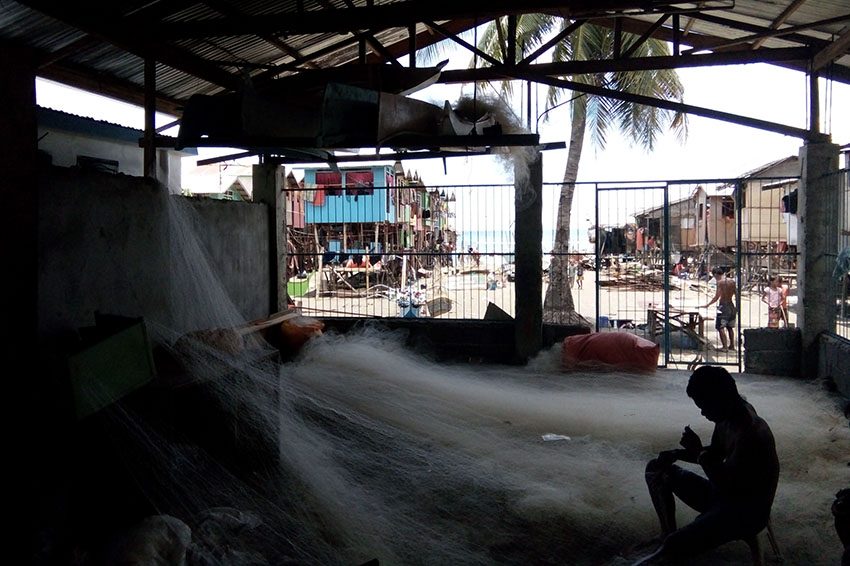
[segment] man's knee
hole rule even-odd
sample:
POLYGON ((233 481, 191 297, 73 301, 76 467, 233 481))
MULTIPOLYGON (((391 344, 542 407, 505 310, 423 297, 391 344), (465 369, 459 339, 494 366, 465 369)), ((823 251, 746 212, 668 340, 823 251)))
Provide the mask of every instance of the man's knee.
POLYGON ((652 487, 668 484, 670 480, 669 476, 671 468, 671 464, 659 458, 655 458, 648 462, 645 471, 645 479, 648 485, 652 487))
POLYGON ((645 474, 656 473, 663 471, 664 466, 663 466, 660 458, 654 458, 647 463, 645 471, 645 474))

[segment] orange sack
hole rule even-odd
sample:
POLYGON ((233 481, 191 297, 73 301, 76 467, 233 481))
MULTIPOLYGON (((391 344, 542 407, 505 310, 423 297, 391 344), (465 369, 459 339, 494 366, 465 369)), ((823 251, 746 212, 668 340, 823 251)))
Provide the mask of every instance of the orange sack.
POLYGON ((292 352, 297 352, 311 337, 323 335, 324 323, 317 319, 304 316, 298 316, 283 321, 280 327, 281 331, 281 336, 282 348, 292 352))
POLYGON ((659 345, 628 332, 603 332, 570 336, 564 339, 562 349, 562 363, 565 368, 600 367, 608 366, 612 369, 620 369, 624 370, 654 372, 657 366, 660 349, 659 345))

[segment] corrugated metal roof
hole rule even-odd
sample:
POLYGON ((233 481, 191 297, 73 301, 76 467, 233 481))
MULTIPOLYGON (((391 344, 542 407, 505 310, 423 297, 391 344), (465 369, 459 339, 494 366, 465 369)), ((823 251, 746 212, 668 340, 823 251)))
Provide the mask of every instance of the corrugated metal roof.
MULTIPOLYGON (((208 0, 203 2, 177 1, 122 0, 55 3, 45 0, 5 1, 0 4, 0 44, 33 48, 44 57, 41 75, 96 92, 130 91, 137 97, 144 90, 143 55, 149 49, 157 50, 156 89, 162 101, 177 106, 193 94, 212 94, 238 86, 244 73, 263 74, 266 68, 299 62, 304 66, 331 67, 358 60, 358 36, 330 29, 326 32, 283 35, 266 33, 156 39, 153 45, 147 43, 165 24, 180 25, 216 22, 263 21, 243 19, 267 16, 269 21, 323 13, 340 20, 340 11, 403 4, 419 21, 416 32, 426 34, 425 20, 450 21, 447 17, 435 18, 435 7, 457 15, 468 3, 413 0, 317 0, 311 3, 298 0, 208 0)), ((726 6, 694 17, 683 13, 680 24, 686 31, 682 42, 701 36, 701 45, 713 45, 750 36, 757 30, 803 26, 847 15, 847 19, 823 23, 782 36, 762 39, 761 49, 796 46, 810 43, 820 50, 834 39, 850 32, 850 7, 847 0, 806 0, 780 24, 774 23, 793 0, 718 2, 726 6)), ((376 31, 354 30, 361 38, 371 34, 396 57, 407 52, 407 24, 387 28, 383 21, 376 31)), ((825 73, 850 84, 850 56, 846 50, 825 73)), ((659 14, 636 15, 630 12, 628 19, 645 26, 658 20, 659 14)), ((526 2, 497 2, 502 10, 520 10, 526 2)), ((660 2, 635 0, 634 7, 654 6, 660 2)), ((569 10, 573 2, 566 0, 556 4, 560 9, 569 10)), ((428 31, 427 42, 443 38, 428 31)), ((469 2, 486 11, 488 2, 469 2)))
MULTIPOLYGON (((37 107, 37 122, 40 127, 87 135, 92 137, 138 144, 139 139, 144 135, 143 131, 103 120, 99 120, 45 107, 37 107)), ((182 150, 169 149, 168 151, 190 155, 197 155, 197 150, 193 148, 186 148, 182 150)))

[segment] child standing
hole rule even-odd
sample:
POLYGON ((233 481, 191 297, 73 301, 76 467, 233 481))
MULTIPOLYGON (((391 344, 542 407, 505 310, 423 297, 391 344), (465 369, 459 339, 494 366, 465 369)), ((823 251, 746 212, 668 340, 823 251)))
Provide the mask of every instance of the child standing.
POLYGON ((768 307, 768 328, 778 328, 780 320, 785 318, 783 310, 784 294, 779 276, 772 276, 769 281, 769 285, 765 290, 762 296, 762 301, 766 303, 768 307))

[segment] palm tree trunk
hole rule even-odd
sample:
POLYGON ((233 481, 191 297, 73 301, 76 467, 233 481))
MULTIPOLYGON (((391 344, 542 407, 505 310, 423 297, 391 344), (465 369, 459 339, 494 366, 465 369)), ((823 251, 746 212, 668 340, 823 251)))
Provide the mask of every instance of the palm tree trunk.
POLYGON ((568 276, 570 235, 570 219, 576 179, 583 146, 586 122, 586 116, 583 107, 577 106, 573 111, 571 123, 571 134, 567 161, 560 193, 553 251, 549 271, 549 283, 544 302, 543 317, 545 322, 561 324, 576 324, 590 326, 589 322, 576 312, 568 276))

